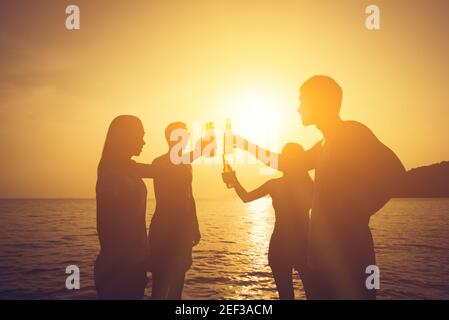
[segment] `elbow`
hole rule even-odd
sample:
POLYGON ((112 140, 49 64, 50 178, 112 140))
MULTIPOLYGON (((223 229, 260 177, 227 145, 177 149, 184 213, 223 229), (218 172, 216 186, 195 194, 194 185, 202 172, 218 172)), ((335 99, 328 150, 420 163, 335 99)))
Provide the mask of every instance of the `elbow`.
POLYGON ((252 200, 247 197, 242 197, 241 200, 245 203, 252 202, 250 201, 252 200))

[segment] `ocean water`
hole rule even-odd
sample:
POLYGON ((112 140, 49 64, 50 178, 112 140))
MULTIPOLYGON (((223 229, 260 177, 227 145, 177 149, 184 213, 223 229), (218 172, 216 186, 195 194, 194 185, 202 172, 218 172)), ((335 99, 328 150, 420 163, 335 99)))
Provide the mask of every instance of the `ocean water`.
MULTIPOLYGON (((93 262, 98 252, 95 215, 95 200, 0 200, 0 299, 95 299, 96 295, 93 280, 93 262), (81 273, 81 290, 69 290, 65 288, 66 266, 72 264, 79 266, 81 273)), ((271 199, 265 198, 249 204, 243 204, 236 199, 216 200, 197 200, 198 214, 203 240, 194 250, 194 263, 187 275, 183 298, 195 299, 277 299, 277 294, 267 261, 268 244, 274 221, 271 199)), ((371 222, 380 273, 381 288, 378 292, 379 299, 449 299, 449 199, 393 199, 378 213, 372 218, 371 222)), ((295 290, 297 299, 305 299, 301 282, 295 277, 295 290)), ((150 220, 155 201, 149 200, 147 224, 150 220)), ((148 299, 151 293, 151 280, 145 294, 148 299)))

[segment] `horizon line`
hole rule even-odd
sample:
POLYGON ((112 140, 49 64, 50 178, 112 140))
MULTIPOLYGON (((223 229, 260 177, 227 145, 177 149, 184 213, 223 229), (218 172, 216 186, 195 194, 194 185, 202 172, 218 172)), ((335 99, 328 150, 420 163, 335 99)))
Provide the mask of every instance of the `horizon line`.
MULTIPOLYGON (((59 197, 61 198, 55 197, 0 197, 0 201, 3 200, 96 200, 96 197, 59 197)), ((426 196, 422 197, 393 197, 390 199, 434 199, 438 198, 443 199, 449 199, 449 196, 426 196)), ((234 196, 224 196, 220 197, 195 197, 195 200, 205 200, 238 199, 234 196)), ((157 200, 154 198, 147 198, 147 200, 157 200)), ((263 198, 268 197, 269 199, 268 195, 263 198)))

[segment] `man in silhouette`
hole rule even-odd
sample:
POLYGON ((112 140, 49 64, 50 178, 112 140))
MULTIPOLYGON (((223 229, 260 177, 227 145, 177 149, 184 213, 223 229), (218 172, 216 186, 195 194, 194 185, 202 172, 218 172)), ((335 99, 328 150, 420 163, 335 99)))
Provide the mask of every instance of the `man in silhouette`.
MULTIPOLYGON (((300 104, 298 111, 305 126, 314 125, 322 132, 324 138, 307 152, 307 164, 310 169, 315 169, 315 187, 311 214, 308 257, 309 273, 303 280, 308 296, 313 299, 376 299, 376 290, 367 288, 367 267, 376 264, 373 241, 369 225, 370 217, 385 205, 392 196, 405 171, 400 161, 392 151, 378 140, 371 130, 359 122, 342 120, 339 115, 342 101, 342 89, 331 77, 318 75, 307 80, 300 88, 300 104)), ((251 151, 266 164, 274 167, 278 161, 271 161, 273 153, 255 146, 244 140, 244 148, 251 151)))
POLYGON ((300 87, 300 105, 298 111, 305 126, 314 125, 322 132, 325 139, 314 146, 310 152, 311 166, 315 168, 315 186, 311 217, 311 229, 309 246, 310 284, 311 297, 318 299, 376 299, 376 290, 367 288, 366 281, 367 277, 366 268, 376 263, 372 236, 369 226, 370 217, 386 204, 393 194, 397 182, 403 178, 404 168, 400 161, 392 151, 378 140, 371 130, 359 122, 342 120, 339 115, 342 99, 342 89, 332 78, 325 76, 313 76, 300 87))
POLYGON ((152 273, 152 299, 159 300, 169 299, 178 301, 182 296, 185 274, 192 264, 192 247, 199 243, 201 236, 197 218, 195 201, 192 190, 192 167, 191 162, 201 155, 211 156, 204 151, 215 149, 215 142, 207 138, 198 141, 195 150, 187 154, 183 153, 188 141, 187 125, 182 122, 175 122, 168 125, 165 131, 165 135, 169 148, 168 152, 155 159, 152 164, 154 171, 153 177, 156 206, 149 230, 149 268, 152 273))

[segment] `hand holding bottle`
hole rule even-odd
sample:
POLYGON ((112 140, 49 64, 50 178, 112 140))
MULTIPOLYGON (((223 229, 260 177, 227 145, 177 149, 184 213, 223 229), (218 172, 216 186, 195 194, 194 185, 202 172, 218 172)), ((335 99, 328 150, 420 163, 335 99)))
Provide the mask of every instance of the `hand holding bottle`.
POLYGON ((223 181, 229 189, 234 187, 236 179, 237 179, 235 171, 227 171, 222 173, 222 179, 223 181))
POLYGON ((233 148, 232 146, 233 142, 232 140, 233 138, 231 124, 231 120, 227 118, 226 124, 226 128, 223 139, 223 153, 222 157, 223 163, 223 169, 222 178, 223 180, 226 184, 228 188, 232 188, 233 187, 232 178, 232 174, 233 172, 235 177, 235 172, 233 171, 226 158, 227 154, 232 153, 233 148))

